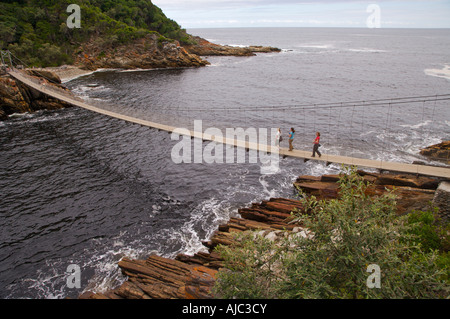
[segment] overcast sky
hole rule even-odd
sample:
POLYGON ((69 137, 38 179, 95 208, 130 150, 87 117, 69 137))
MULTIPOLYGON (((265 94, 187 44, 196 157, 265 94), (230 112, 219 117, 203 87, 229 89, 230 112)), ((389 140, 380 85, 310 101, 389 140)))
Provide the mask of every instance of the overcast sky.
POLYGON ((184 28, 238 27, 367 27, 369 19, 373 24, 376 13, 373 8, 368 11, 370 5, 375 4, 379 10, 379 27, 384 28, 450 28, 450 0, 396 0, 392 1, 382 0, 377 1, 339 0, 191 0, 153 0, 152 2, 161 8, 168 17, 176 21, 184 28))

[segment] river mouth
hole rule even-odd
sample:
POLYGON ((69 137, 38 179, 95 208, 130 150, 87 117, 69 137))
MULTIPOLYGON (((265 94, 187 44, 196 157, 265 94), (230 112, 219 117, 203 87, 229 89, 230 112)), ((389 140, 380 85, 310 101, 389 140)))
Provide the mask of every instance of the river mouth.
MULTIPOLYGON (((165 132, 131 124, 76 108, 62 110, 22 115, 0 123, 0 151, 3 167, 0 173, 1 212, 0 289, 2 298, 55 298, 76 297, 85 290, 104 291, 116 287, 125 280, 116 264, 122 257, 144 258, 153 253, 169 258, 181 253, 191 254, 205 249, 202 245, 221 224, 237 214, 237 209, 271 197, 295 197, 292 184, 299 175, 317 175, 339 173, 340 166, 281 158, 279 173, 261 175, 261 163, 174 163, 170 154, 178 141, 165 132), (67 268, 74 264, 80 266, 82 276, 80 289, 67 288, 67 268)), ((429 49, 433 41, 450 46, 449 33, 443 31, 434 41, 408 29, 409 38, 399 31, 382 30, 379 37, 355 36, 352 30, 275 30, 273 39, 266 39, 267 30, 250 30, 236 30, 231 35, 220 30, 203 30, 201 36, 226 42, 233 36, 235 45, 246 45, 247 40, 283 48, 281 53, 259 54, 253 57, 210 57, 211 66, 197 68, 124 72, 120 70, 106 70, 74 79, 65 83, 74 93, 90 102, 139 118, 150 119, 155 116, 183 119, 175 124, 181 128, 191 128, 196 120, 202 120, 204 128, 281 128, 285 138, 283 146, 287 147, 287 132, 292 126, 296 128, 295 149, 311 150, 316 131, 322 131, 322 153, 409 163, 425 159, 418 154, 420 149, 450 138, 447 102, 413 103, 395 107, 389 105, 360 107, 312 109, 301 108, 288 110, 286 106, 446 93, 449 80, 425 74, 423 70, 445 63, 445 57, 429 49), (250 107, 269 107, 269 109, 244 111, 250 107)))

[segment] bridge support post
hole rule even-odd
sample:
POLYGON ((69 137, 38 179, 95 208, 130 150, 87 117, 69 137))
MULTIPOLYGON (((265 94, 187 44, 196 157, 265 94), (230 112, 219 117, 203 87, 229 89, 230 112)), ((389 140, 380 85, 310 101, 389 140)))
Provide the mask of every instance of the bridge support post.
POLYGON ((12 68, 13 66, 12 58, 11 56, 11 52, 8 50, 1 50, 1 61, 2 65, 7 65, 7 61, 8 59, 11 67, 12 68))
POLYGON ((450 182, 446 181, 442 182, 441 182, 435 193, 432 203, 433 203, 433 205, 439 208, 439 214, 442 219, 448 221, 450 221, 450 182))

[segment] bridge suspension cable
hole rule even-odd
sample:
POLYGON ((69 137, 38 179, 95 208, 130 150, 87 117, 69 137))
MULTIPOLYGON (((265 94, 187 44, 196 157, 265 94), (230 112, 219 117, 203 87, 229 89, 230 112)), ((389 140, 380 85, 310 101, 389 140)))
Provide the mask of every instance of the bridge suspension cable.
MULTIPOLYGON (((427 175, 450 178, 450 168, 446 167, 401 163, 379 160, 366 159, 353 156, 346 156, 327 154, 323 154, 321 158, 315 160, 323 161, 327 163, 338 163, 346 165, 351 165, 375 168, 390 171, 395 171, 427 175)), ((130 122, 166 131, 170 133, 178 129, 174 126, 129 116, 100 108, 86 103, 75 96, 71 96, 68 92, 62 92, 45 87, 34 81, 27 74, 13 70, 8 73, 23 83, 39 91, 76 106, 105 115, 130 122)), ((237 139, 229 139, 210 135, 203 132, 192 131, 188 131, 188 135, 192 138, 198 138, 207 141, 224 144, 236 147, 242 147, 237 139)), ((290 151, 284 148, 276 148, 275 151, 280 155, 306 159, 307 160, 311 159, 311 151, 294 150, 290 151)), ((274 152, 274 146, 244 141, 246 149, 253 149, 257 151, 270 152, 274 152)), ((323 104, 329 107, 331 104, 323 104)), ((386 99, 381 101, 392 101, 386 99)), ((352 110, 355 110, 357 103, 352 110)), ((397 102, 401 101, 400 97, 397 102)), ((390 114, 387 115, 389 120, 390 114)))
MULTIPOLYGON (((383 145, 383 149, 387 149, 391 143, 386 139, 391 138, 395 138, 397 134, 392 134, 393 112, 396 105, 422 103, 422 109, 419 114, 417 107, 415 112, 409 112, 410 115, 416 113, 419 119, 421 118, 423 124, 425 117, 425 106, 427 102, 434 102, 433 113, 432 117, 434 118, 437 101, 450 101, 450 93, 448 94, 420 95, 414 96, 359 100, 319 103, 309 103, 286 105, 246 106, 236 102, 237 106, 227 107, 212 107, 208 108, 192 107, 161 107, 159 111, 163 117, 168 116, 174 111, 181 115, 182 119, 187 120, 197 112, 209 112, 214 114, 213 118, 217 118, 220 113, 231 114, 235 113, 240 114, 250 112, 262 112, 256 113, 258 118, 262 117, 267 118, 266 114, 270 114, 272 119, 272 127, 288 127, 295 126, 290 122, 299 120, 293 118, 290 113, 286 115, 286 111, 300 111, 303 116, 303 135, 307 137, 307 110, 311 121, 309 126, 314 131, 324 129, 324 112, 328 114, 328 129, 327 134, 331 134, 330 138, 335 138, 339 145, 352 140, 354 127, 359 127, 358 119, 360 121, 361 132, 365 127, 365 110, 369 110, 370 107, 385 107, 386 116, 385 120, 384 136, 380 137, 383 145), (337 128, 341 129, 341 125, 344 130, 344 134, 332 134, 337 128), (358 109, 361 109, 362 113, 358 118, 353 118, 358 109), (332 114, 335 109, 337 118, 337 126, 336 123, 336 117, 332 118, 332 114), (284 113, 282 117, 274 116, 280 112, 284 113), (321 125, 323 127, 316 127, 317 125, 321 125), (182 114, 186 112, 186 117, 182 114)), ((13 53, 2 51, 2 64, 7 58, 13 69, 15 64, 29 67, 25 62, 18 58, 13 53)), ((48 81, 60 85, 52 79, 47 77, 44 72, 40 72, 39 68, 33 71, 38 73, 48 81)), ((157 120, 158 114, 152 114, 152 118, 157 122, 162 120, 157 120)), ((59 92, 57 93, 66 95, 70 92, 59 92)), ((80 99, 75 96, 70 96, 71 99, 80 99)), ((420 125, 423 134, 424 125, 420 125)), ((245 125, 249 120, 246 116, 245 125)), ((167 123, 172 123, 173 118, 167 123)), ((46 90, 54 88, 47 87, 46 90)), ((449 106, 445 103, 445 107, 449 106)))
MULTIPOLYGON (((9 51, 5 51, 8 54, 10 62, 12 68, 14 68, 14 65, 19 66, 19 65, 25 68, 27 68, 32 69, 32 67, 17 57, 11 52, 9 51), (16 63, 19 62, 21 63, 16 63)), ((42 72, 41 73, 39 69, 34 69, 32 70, 38 73, 41 77, 45 79, 51 83, 59 85, 61 84, 55 81, 55 80, 48 77, 42 72)), ((4 51, 2 51, 2 56, 3 58, 3 53, 4 51)))
MULTIPOLYGON (((215 108, 214 111, 254 111, 277 110, 282 111, 289 110, 302 109, 306 110, 311 109, 326 109, 331 108, 335 109, 342 108, 355 107, 384 106, 389 104, 393 105, 410 103, 427 102, 450 100, 450 94, 436 94, 434 95, 390 98, 371 100, 348 101, 327 103, 304 104, 290 105, 276 105, 252 107, 247 107, 215 108)), ((190 108, 189 111, 206 111, 211 110, 206 108, 190 108)))

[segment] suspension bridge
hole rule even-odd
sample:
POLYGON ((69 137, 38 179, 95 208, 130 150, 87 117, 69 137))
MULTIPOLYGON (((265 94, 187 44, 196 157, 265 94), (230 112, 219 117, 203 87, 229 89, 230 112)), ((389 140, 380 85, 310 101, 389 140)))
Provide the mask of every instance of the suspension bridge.
MULTIPOLYGON (((262 144, 230 138, 208 134, 192 130, 188 130, 180 131, 174 126, 133 117, 111 111, 89 104, 73 95, 63 90, 58 90, 37 81, 23 72, 12 67, 9 71, 9 75, 24 84, 42 93, 75 106, 110 117, 171 133, 183 134, 193 138, 229 145, 233 147, 242 147, 248 150, 252 150, 270 153, 277 153, 281 156, 309 160, 321 161, 327 164, 334 163, 350 166, 363 167, 377 169, 381 171, 388 171, 430 176, 445 178, 450 178, 450 167, 438 166, 404 163, 380 160, 365 159, 356 157, 324 154, 320 157, 312 157, 312 150, 299 150, 295 149, 290 151, 286 148, 279 147, 272 145, 262 144)), ((439 100, 450 100, 450 95, 437 95, 432 97, 434 101, 439 100)), ((407 103, 407 100, 400 99, 397 101, 391 103, 407 103)), ((372 103, 382 102, 384 100, 373 100, 372 103)))

